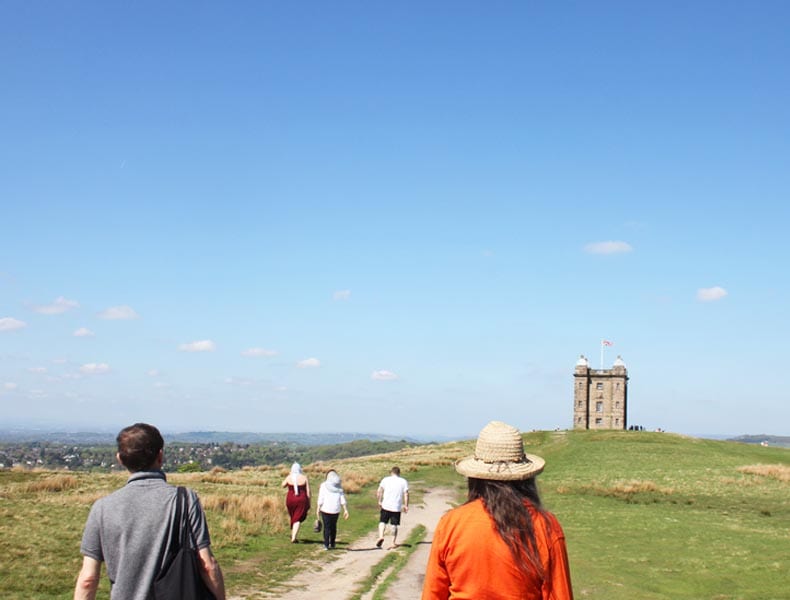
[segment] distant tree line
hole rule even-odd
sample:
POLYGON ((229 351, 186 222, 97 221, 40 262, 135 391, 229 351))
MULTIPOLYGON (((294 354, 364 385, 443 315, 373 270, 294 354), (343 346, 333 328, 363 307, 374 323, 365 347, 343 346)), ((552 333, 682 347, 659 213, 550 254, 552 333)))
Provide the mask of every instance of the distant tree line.
MULTIPOLYGON (((267 465, 289 464, 295 462, 306 464, 318 461, 328 461, 390 452, 417 445, 413 442, 356 440, 347 443, 310 446, 293 443, 273 442, 250 444, 240 444, 231 442, 215 443, 185 443, 173 442, 166 445, 164 471, 200 471, 218 467, 229 469, 267 465)), ((85 445, 48 442, 0 443, 0 468, 35 468, 108 471, 121 468, 117 463, 115 445, 85 445)))

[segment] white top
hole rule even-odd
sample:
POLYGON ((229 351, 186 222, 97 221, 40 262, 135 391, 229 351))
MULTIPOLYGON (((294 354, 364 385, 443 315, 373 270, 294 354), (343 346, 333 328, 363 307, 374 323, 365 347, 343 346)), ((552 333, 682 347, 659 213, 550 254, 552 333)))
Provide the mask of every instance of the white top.
POLYGON ((404 494, 408 491, 408 484, 406 479, 393 474, 382 479, 379 488, 383 491, 382 495, 381 508, 391 512, 401 512, 403 507, 404 494))
POLYGON ((336 491, 330 490, 325 481, 320 485, 317 504, 319 511, 329 514, 340 514, 342 507, 346 506, 346 499, 343 491, 336 491))

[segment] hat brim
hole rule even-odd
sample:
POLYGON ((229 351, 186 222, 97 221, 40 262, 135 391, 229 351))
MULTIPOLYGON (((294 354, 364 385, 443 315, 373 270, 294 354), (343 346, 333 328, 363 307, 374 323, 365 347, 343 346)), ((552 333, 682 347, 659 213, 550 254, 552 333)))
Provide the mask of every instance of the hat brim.
POLYGON ((517 463, 511 462, 499 462, 489 463, 471 456, 458 460, 455 465, 456 472, 470 478, 504 481, 514 481, 532 478, 542 472, 545 466, 545 460, 539 456, 525 453, 526 460, 517 463))

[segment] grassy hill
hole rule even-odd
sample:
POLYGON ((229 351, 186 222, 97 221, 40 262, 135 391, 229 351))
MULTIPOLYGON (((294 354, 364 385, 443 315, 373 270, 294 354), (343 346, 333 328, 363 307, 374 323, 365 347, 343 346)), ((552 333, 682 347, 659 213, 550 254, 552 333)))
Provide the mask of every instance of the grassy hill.
MULTIPOLYGON (((529 450, 547 458, 547 470, 538 478, 546 506, 558 516, 566 532, 576 597, 613 600, 743 599, 760 600, 788 598, 790 530, 790 450, 646 432, 533 432, 524 437, 529 450)), ((1 471, 0 476, 0 585, 4 598, 33 599, 69 598, 80 563, 79 540, 89 507, 95 499, 121 486, 126 479, 120 475, 39 471, 1 471)), ((314 554, 320 545, 289 544, 281 484, 286 468, 256 467, 235 471, 169 475, 170 481, 196 488, 206 508, 216 552, 223 566, 230 591, 254 599, 256 589, 270 588, 291 575, 297 557, 314 554)), ((307 472, 315 488, 329 465, 340 470, 348 493, 352 518, 339 527, 342 541, 371 532, 377 520, 375 486, 392 464, 399 464, 412 485, 416 502, 423 490, 439 485, 456 487, 461 500, 464 483, 451 466, 456 458, 472 452, 473 441, 408 448, 396 453, 310 464, 307 472)), ((319 540, 311 531, 305 538, 319 540)))
POLYGON ((547 502, 560 517, 566 530, 576 592, 579 597, 661 599, 770 599, 789 598, 788 554, 790 523, 790 452, 784 449, 773 449, 662 434, 621 432, 583 432, 562 437, 544 433, 533 437, 551 466, 542 483, 547 502))

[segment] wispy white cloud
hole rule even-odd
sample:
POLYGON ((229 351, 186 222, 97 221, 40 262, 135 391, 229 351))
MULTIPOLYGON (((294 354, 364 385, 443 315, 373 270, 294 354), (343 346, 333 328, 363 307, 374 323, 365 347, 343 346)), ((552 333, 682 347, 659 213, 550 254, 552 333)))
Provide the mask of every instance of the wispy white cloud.
POLYGON ((252 357, 271 357, 277 355, 277 351, 262 348, 258 347, 254 347, 245 350, 241 352, 241 356, 252 357))
POLYGON ((65 364, 69 361, 68 360, 64 358, 57 358, 52 360, 52 363, 60 365, 65 364))
POLYGON ((93 337, 95 336, 94 332, 87 328, 81 327, 74 331, 72 335, 75 337, 93 337))
POLYGON ((351 295, 351 290, 338 290, 333 293, 333 300, 338 301, 346 301, 350 299, 351 295))
POLYGON ((321 363, 319 359, 312 357, 297 362, 297 368, 315 368, 320 367, 321 363))
POLYGON ((29 367, 27 370, 32 373, 45 373, 47 372, 47 368, 42 366, 38 366, 34 367, 29 367))
POLYGON ((106 320, 131 320, 139 318, 138 313, 131 307, 127 305, 116 306, 110 307, 98 313, 98 318, 106 320))
POLYGON ((69 300, 62 296, 60 296, 54 300, 51 304, 33 306, 33 310, 39 314, 50 315, 62 314, 72 309, 79 307, 79 303, 77 301, 69 300))
POLYGON ((17 389, 18 385, 17 383, 13 382, 5 382, 3 385, 3 389, 11 391, 17 389))
POLYGON ((0 319, 0 331, 9 331, 21 329, 26 327, 27 323, 23 321, 10 317, 4 317, 0 319))
POLYGON ((589 243, 584 246, 584 251, 591 254, 614 254, 631 252, 633 248, 630 244, 624 241, 601 241, 589 243))
POLYGON ((214 342, 210 340, 199 340, 201 341, 196 341, 179 345, 179 350, 185 352, 210 352, 215 350, 216 346, 214 342))
POLYGON ((719 300, 728 295, 728 292, 723 287, 718 286, 707 288, 701 288, 697 290, 697 300, 701 302, 711 302, 719 300))
POLYGON ((253 384, 253 382, 251 379, 234 377, 227 377, 224 382, 229 385, 240 386, 249 386, 253 384))
POLYGON ((391 371, 387 370, 377 370, 372 372, 371 379, 379 381, 390 381, 398 379, 398 375, 391 371))
POLYGON ((80 372, 88 375, 108 373, 111 369, 110 366, 106 363, 86 363, 80 367, 80 372))
POLYGON ((151 377, 157 377, 161 375, 161 373, 159 370, 155 369, 152 369, 147 372, 147 374, 151 377))
POLYGON ((167 383, 159 381, 157 381, 153 384, 155 388, 160 389, 165 389, 170 387, 171 386, 167 383))

